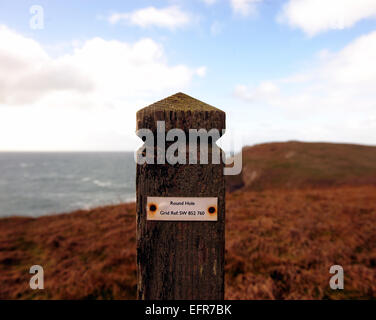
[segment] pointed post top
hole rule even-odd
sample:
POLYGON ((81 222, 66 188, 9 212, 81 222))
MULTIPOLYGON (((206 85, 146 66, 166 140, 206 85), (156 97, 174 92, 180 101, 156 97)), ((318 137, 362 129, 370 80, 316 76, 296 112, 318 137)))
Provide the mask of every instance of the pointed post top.
POLYGON ((156 121, 165 121, 166 125, 166 130, 177 128, 183 129, 185 131, 192 129, 200 129, 202 128, 208 130, 215 128, 219 130, 225 129, 225 112, 208 104, 203 102, 183 93, 179 92, 166 98, 152 104, 138 111, 136 115, 137 121, 137 130, 147 128, 156 131, 156 121))
POLYGON ((163 99, 148 106, 138 111, 140 112, 148 110, 159 111, 163 110, 172 111, 188 111, 195 112, 199 111, 206 112, 204 111, 211 112, 217 111, 222 112, 221 110, 201 101, 181 92, 179 92, 163 99))

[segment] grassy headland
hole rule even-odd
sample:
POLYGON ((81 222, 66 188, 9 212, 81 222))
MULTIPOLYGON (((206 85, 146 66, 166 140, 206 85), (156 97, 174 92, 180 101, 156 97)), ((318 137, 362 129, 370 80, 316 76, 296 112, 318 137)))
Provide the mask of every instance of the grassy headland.
MULTIPOLYGON (((266 144, 243 148, 243 175, 228 179, 228 190, 234 191, 227 194, 226 205, 226 299, 376 299, 376 147, 334 144, 289 142, 266 144), (329 267, 335 264, 343 265, 345 277, 345 289, 334 291, 329 288, 329 267)), ((0 299, 134 299, 136 292, 135 204, 131 203, 36 218, 13 217, 0 219, 0 299), (29 287, 29 267, 36 264, 43 265, 45 274, 45 289, 32 291, 29 287)))

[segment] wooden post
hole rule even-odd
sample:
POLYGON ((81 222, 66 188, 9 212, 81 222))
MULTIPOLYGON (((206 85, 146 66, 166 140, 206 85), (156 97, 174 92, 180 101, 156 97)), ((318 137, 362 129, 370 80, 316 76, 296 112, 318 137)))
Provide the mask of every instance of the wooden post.
MULTIPOLYGON (((137 254, 138 276, 138 299, 155 300, 216 299, 224 299, 225 203, 225 186, 223 172, 224 165, 222 159, 220 164, 212 164, 209 154, 209 164, 200 164, 199 158, 197 164, 185 164, 137 164, 137 254), (182 221, 180 216, 174 216, 175 221, 171 221, 171 216, 165 220, 148 220, 150 210, 155 211, 158 205, 148 203, 151 197, 173 197, 177 199, 184 197, 191 197, 196 204, 207 199, 216 199, 217 203, 216 221, 182 221)), ((176 128, 182 129, 186 134, 188 143, 188 129, 204 129, 209 130, 215 128, 221 131, 225 126, 225 113, 220 110, 184 94, 178 93, 138 111, 137 116, 137 129, 151 129, 156 136, 157 128, 156 121, 165 121, 165 130, 176 128)), ((205 214, 208 218, 214 209, 210 206, 205 214)), ((211 149, 209 143, 209 153, 211 149)))

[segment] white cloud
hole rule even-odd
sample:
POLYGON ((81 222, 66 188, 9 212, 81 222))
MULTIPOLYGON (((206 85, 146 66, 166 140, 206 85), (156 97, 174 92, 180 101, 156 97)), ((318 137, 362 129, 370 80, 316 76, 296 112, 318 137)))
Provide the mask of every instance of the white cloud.
POLYGON ((91 80, 84 75, 80 70, 71 65, 67 64, 61 60, 52 60, 37 42, 31 39, 25 38, 9 29, 4 26, 0 26, 0 104, 5 103, 12 104, 25 103, 36 100, 44 94, 56 90, 72 90, 86 92, 90 90, 92 86, 91 80))
POLYGON ((356 24, 359 20, 370 18, 376 18, 376 0, 293 0, 289 0, 284 6, 278 18, 278 21, 289 24, 292 27, 301 29, 310 36, 313 36, 319 33, 330 30, 349 28, 356 24))
POLYGON ((280 79, 272 79, 255 86, 240 85, 235 88, 234 95, 249 104, 264 109, 266 113, 273 113, 284 114, 287 118, 296 120, 291 126, 296 126, 300 123, 305 125, 309 133, 310 121, 316 121, 316 125, 321 128, 321 136, 316 132, 310 139, 326 137, 326 140, 359 142, 376 144, 376 123, 370 120, 376 116, 376 92, 374 86, 376 82, 376 65, 373 60, 376 55, 376 31, 356 39, 338 52, 321 52, 311 63, 311 67, 296 74, 292 74, 280 79))
POLYGON ((253 15, 257 13, 257 4, 263 1, 264 0, 230 0, 230 3, 234 13, 244 16, 248 16, 253 15))
POLYGON ((321 51, 317 59, 311 63, 312 68, 296 74, 292 74, 282 79, 275 79, 264 82, 257 86, 248 87, 243 85, 237 87, 235 94, 240 98, 249 101, 269 101, 278 97, 278 101, 275 105, 290 108, 294 106, 297 108, 306 109, 310 107, 319 108, 335 108, 342 109, 347 107, 351 109, 355 105, 359 108, 375 105, 376 92, 373 85, 376 81, 376 65, 373 60, 376 55, 376 31, 358 38, 338 52, 321 51), (292 90, 296 87, 299 90, 292 90), (300 102, 306 102, 302 105, 300 102))
POLYGON ((34 40, 24 37, 4 26, 0 26, 0 84, 0 104, 28 104, 36 102, 44 96, 54 92, 64 92, 68 91, 80 94, 100 95, 104 98, 125 97, 161 92, 167 89, 180 88, 188 84, 194 74, 203 75, 206 68, 192 69, 184 65, 169 66, 162 46, 149 38, 142 39, 135 43, 127 43, 114 40, 110 41, 99 38, 93 38, 83 43, 81 47, 76 47, 71 54, 67 54, 54 59, 48 56, 39 43, 34 40))
POLYGON ((204 66, 197 68, 196 73, 199 77, 203 77, 205 76, 207 72, 207 68, 204 66))
POLYGON ((113 40, 109 41, 99 38, 89 39, 73 49, 72 53, 53 58, 48 55, 37 41, 23 36, 4 26, 0 26, 0 150, 51 150, 72 149, 76 150, 129 149, 138 144, 134 131, 136 110, 165 96, 188 88, 193 78, 205 76, 206 70, 205 66, 191 67, 181 64, 169 65, 163 47, 152 39, 142 39, 134 43, 130 43, 113 40))
POLYGON ((159 9, 152 6, 147 8, 139 9, 129 13, 113 13, 108 19, 111 24, 115 24, 120 22, 125 21, 133 25, 136 25, 143 28, 154 26, 171 29, 171 30, 188 25, 191 21, 190 15, 181 10, 178 6, 173 5, 168 7, 159 9))

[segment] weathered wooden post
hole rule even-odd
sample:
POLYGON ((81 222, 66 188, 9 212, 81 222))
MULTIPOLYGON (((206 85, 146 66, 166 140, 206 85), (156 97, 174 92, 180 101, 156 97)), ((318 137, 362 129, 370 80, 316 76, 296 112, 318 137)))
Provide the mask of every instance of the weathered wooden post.
MULTIPOLYGON (((199 157, 196 164, 190 164, 188 157, 189 152, 188 139, 190 129, 218 129, 221 133, 225 126, 225 113, 220 110, 184 94, 179 93, 137 111, 137 130, 149 129, 154 133, 155 142, 162 137, 157 125, 157 121, 165 121, 165 132, 177 128, 185 132, 187 139, 186 150, 187 164, 157 163, 156 151, 154 157, 154 164, 137 164, 137 254, 138 276, 138 298, 147 300, 218 299, 224 299, 225 201, 225 188, 223 172, 224 165, 222 160, 217 164, 213 164, 210 155, 214 139, 207 144, 209 152, 209 164, 202 164, 199 157)), ((163 154, 173 142, 167 140, 165 149, 153 147, 163 154)), ((200 145, 198 145, 198 153, 200 153, 200 145)))

